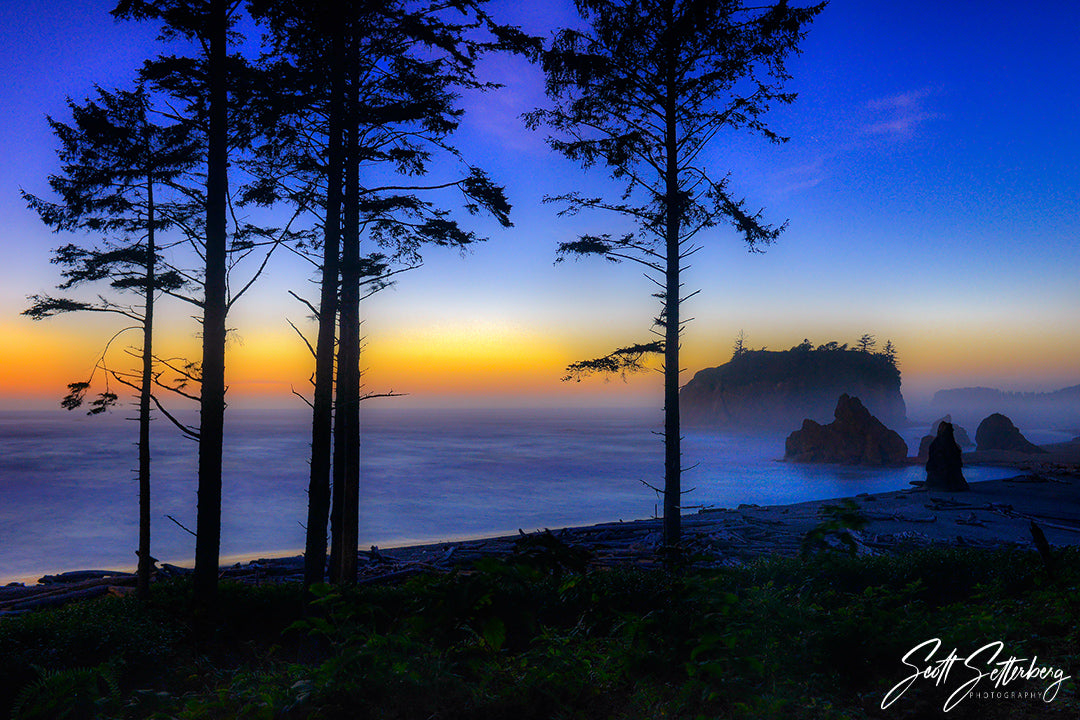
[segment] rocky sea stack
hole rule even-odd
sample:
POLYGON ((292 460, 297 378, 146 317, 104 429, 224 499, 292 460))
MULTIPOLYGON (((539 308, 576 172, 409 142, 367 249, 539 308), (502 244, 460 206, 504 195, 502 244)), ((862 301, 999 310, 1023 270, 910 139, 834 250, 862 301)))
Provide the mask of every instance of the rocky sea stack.
POLYGON ((894 355, 850 349, 832 342, 814 349, 808 341, 787 351, 752 350, 737 352, 728 363, 699 371, 680 392, 683 419, 688 423, 738 429, 763 429, 786 430, 797 426, 805 417, 825 423, 831 417, 838 395, 845 394, 859 397, 872 414, 893 427, 906 422, 906 406, 900 391, 901 379, 894 355))
POLYGON ((958 424, 954 423, 951 415, 949 413, 940 419, 932 423, 930 427, 929 433, 921 438, 918 455, 919 460, 926 460, 928 456, 929 448, 939 432, 942 423, 947 423, 951 425, 953 430, 954 440, 961 449, 968 448, 974 448, 975 444, 971 439, 968 433, 963 427, 958 424))
POLYGON ((949 491, 967 491, 969 487, 962 473, 962 451, 957 441, 953 423, 941 421, 938 426, 937 433, 929 445, 926 466, 927 477, 926 488, 949 491))
POLYGON ((976 432, 976 443, 978 452, 999 450, 1032 454, 1041 454, 1047 451, 1028 441, 1014 424, 1010 418, 1000 413, 994 413, 983 420, 979 425, 976 432))
POLYGON ((844 394, 839 397, 834 413, 835 421, 827 425, 821 425, 810 418, 804 420, 801 429, 789 434, 785 444, 785 460, 799 462, 843 463, 879 466, 902 463, 907 459, 907 445, 898 433, 888 428, 865 408, 858 398, 844 394))

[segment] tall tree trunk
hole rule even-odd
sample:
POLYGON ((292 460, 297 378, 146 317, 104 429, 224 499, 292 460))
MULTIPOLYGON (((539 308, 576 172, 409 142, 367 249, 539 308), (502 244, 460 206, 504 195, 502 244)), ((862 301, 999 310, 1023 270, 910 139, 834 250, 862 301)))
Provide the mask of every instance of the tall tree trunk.
POLYGON ((328 173, 318 337, 316 347, 316 362, 312 422, 312 451, 310 469, 308 517, 306 538, 304 583, 306 587, 323 581, 327 559, 326 537, 331 498, 332 439, 335 339, 337 318, 343 163, 341 139, 344 83, 342 37, 339 17, 333 24, 331 68, 332 78, 329 123, 328 173))
POLYGON ((153 339, 155 276, 156 267, 155 212, 152 177, 147 176, 147 252, 145 278, 141 385, 139 403, 139 436, 138 445, 139 467, 138 473, 139 493, 139 540, 137 582, 137 595, 140 601, 145 602, 149 599, 149 583, 153 565, 150 553, 151 536, 150 531, 150 409, 153 373, 153 339))
MULTIPOLYGON (((674 59, 669 48, 667 94, 665 101, 666 187, 665 207, 666 211, 665 237, 666 243, 664 397, 665 423, 664 540, 668 547, 676 545, 681 538, 681 436, 679 395, 680 359, 680 218, 681 206, 678 176, 677 112, 674 73, 674 59)), ((669 11, 669 26, 673 26, 674 20, 669 11)))
POLYGON ((205 272, 205 288, 202 325, 203 338, 197 529, 194 582, 194 598, 196 606, 207 609, 215 604, 218 584, 221 511, 223 428, 225 404, 225 383, 224 378, 227 298, 226 293, 226 200, 227 187, 226 40, 227 23, 226 0, 211 0, 208 68, 209 96, 205 272))
POLYGON ((341 584, 352 584, 356 582, 358 538, 360 433, 359 428, 360 384, 359 360, 360 348, 360 284, 361 278, 359 204, 359 132, 356 111, 358 100, 358 69, 355 63, 350 63, 345 159, 344 218, 342 238, 340 327, 337 372, 337 404, 335 422, 334 513, 335 524, 332 580, 341 584))

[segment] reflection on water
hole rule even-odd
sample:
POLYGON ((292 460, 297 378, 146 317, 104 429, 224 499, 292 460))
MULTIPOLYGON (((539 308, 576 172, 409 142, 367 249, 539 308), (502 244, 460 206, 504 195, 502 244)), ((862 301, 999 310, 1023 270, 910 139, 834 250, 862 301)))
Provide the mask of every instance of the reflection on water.
MULTIPOLYGON (((363 414, 361 545, 382 545, 434 541, 653 516, 660 502, 644 482, 660 486, 663 470, 659 412, 651 410, 433 410, 368 407, 363 414)), ((135 426, 119 413, 99 419, 57 411, 0 413, 0 579, 78 568, 134 566, 137 506, 135 426)), ((221 555, 299 551, 304 542, 309 441, 307 415, 301 411, 232 411, 227 416, 221 555)), ((721 435, 691 429, 685 433, 684 463, 698 465, 684 474, 687 506, 733 507, 741 503, 775 504, 900 489, 925 476, 921 467, 877 469, 782 464, 783 438, 721 435)), ((154 556, 166 562, 189 562, 195 539, 166 516, 188 527, 195 528, 197 447, 160 420, 154 426, 152 513, 154 556)), ((1008 469, 966 468, 971 481, 1008 476, 1008 469)))

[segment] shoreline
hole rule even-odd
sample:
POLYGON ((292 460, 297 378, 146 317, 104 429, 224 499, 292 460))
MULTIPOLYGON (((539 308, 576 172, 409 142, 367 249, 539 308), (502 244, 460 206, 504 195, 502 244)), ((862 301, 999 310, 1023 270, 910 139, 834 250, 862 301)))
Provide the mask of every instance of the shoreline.
MULTIPOLYGON (((684 543, 707 566, 740 565, 768 555, 799 555, 805 535, 823 522, 823 508, 853 501, 867 524, 848 533, 857 555, 879 554, 932 545, 977 548, 1033 547, 1031 524, 1037 524, 1051 546, 1080 546, 1080 446, 1071 442, 1047 455, 1017 457, 1012 453, 980 458, 981 463, 1011 467, 1021 472, 1013 477, 971 483, 969 491, 945 492, 919 487, 781 505, 742 504, 734 508, 710 508, 683 515, 684 543)), ((533 537, 548 531, 544 528, 521 528, 518 534, 441 541, 359 551, 359 582, 388 581, 419 572, 444 571, 486 556, 508 556, 522 535, 533 537)), ((596 567, 630 563, 644 567, 653 566, 662 537, 662 520, 653 518, 550 529, 551 533, 563 543, 585 549, 596 567)), ((22 611, 18 608, 36 596, 63 597, 65 588, 77 599, 96 587, 95 594, 123 594, 134 581, 134 574, 91 569, 41 577, 37 583, 0 586, 0 615, 22 611)), ((230 565, 222 564, 221 576, 251 582, 291 582, 302 578, 303 557, 286 552, 264 556, 246 555, 230 565)), ((171 577, 191 572, 186 568, 160 562, 158 577, 171 577)), ((842 548, 847 542, 834 535, 828 544, 842 548)))
MULTIPOLYGON (((738 564, 764 555, 798 555, 804 535, 822 522, 822 508, 853 500, 866 520, 866 526, 853 532, 859 554, 870 554, 933 544, 973 547, 1033 546, 1030 528, 1032 521, 1042 528, 1051 546, 1080 546, 1080 469, 1065 474, 1045 475, 1023 474, 1008 478, 972 483, 969 491, 959 492, 928 490, 922 487, 781 505, 742 504, 734 508, 705 509, 682 517, 684 539, 691 550, 712 556, 716 564, 738 564)), ((647 519, 550 530, 565 543, 588 545, 602 565, 620 557, 648 564, 661 536, 661 519, 647 519)), ((441 553, 464 550, 469 554, 508 553, 519 535, 380 550, 379 554, 405 562, 429 562, 441 553)))
MULTIPOLYGON (((439 470, 422 451, 379 479, 379 501, 370 503, 361 548, 373 543, 385 547, 453 542, 515 534, 519 526, 526 529, 584 526, 622 519, 647 518, 659 512, 652 496, 638 481, 657 472, 651 455, 634 456, 637 446, 617 446, 631 452, 631 460, 594 465, 586 450, 593 445, 561 431, 548 437, 541 457, 530 444, 520 460, 510 460, 506 470, 481 475, 482 482, 439 470), (541 477, 532 468, 558 448, 553 442, 570 443, 569 460, 557 464, 558 472, 541 477), (492 503, 479 494, 476 506, 460 507, 452 500, 461 489, 461 482, 473 493, 492 492, 492 503), (390 474, 405 479, 398 487, 387 480, 390 474)), ((82 567, 133 571, 135 556, 130 547, 137 530, 133 513, 128 512, 127 483, 110 476, 103 481, 108 503, 83 488, 93 488, 73 467, 61 475, 83 502, 59 503, 42 492, 32 496, 23 518, 12 501, 5 521, 14 541, 0 568, 1 585, 14 581, 32 584, 45 575, 82 567)), ((926 476, 917 457, 889 468, 783 463, 773 438, 739 439, 720 435, 698 438, 697 456, 710 459, 700 479, 687 477, 690 484, 704 484, 704 490, 685 499, 687 514, 700 507, 731 508, 743 502, 769 505, 902 489, 926 476)), ((227 544, 223 542, 221 564, 300 555, 304 536, 292 519, 302 518, 307 506, 296 485, 272 473, 269 478, 242 476, 233 484, 242 514, 231 517, 227 544), (263 502, 264 491, 272 502, 263 502)), ((156 496, 154 555, 167 563, 191 567, 191 539, 158 516, 190 505, 174 488, 195 491, 192 478, 186 477, 174 483, 164 483, 156 496)), ((968 480, 1006 477, 1018 469, 1044 463, 1047 456, 983 457, 967 453, 968 480)), ((1063 445, 1080 459, 1080 442, 1063 445)), ((298 449, 280 457, 295 461, 298 449)), ((190 525, 190 517, 177 515, 190 525)))

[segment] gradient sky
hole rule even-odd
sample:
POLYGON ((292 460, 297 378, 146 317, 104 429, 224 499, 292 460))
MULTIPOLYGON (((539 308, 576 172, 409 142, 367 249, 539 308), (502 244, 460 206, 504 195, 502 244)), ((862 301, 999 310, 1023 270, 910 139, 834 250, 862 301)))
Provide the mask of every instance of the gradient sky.
MULTIPOLYGON (((731 172, 731 188, 789 229, 765 254, 749 254, 730 230, 713 230, 686 277, 688 287, 703 290, 685 308, 692 322, 683 341, 686 373, 726 361, 740 328, 753 348, 787 349, 801 340, 852 342, 865 331, 898 346, 907 400, 917 403, 939 388, 978 385, 1041 391, 1080 383, 1080 136, 1080 2, 1044 2, 1031 9, 1009 2, 901 2, 834 0, 815 22, 798 57, 789 64, 798 103, 772 112, 771 126, 792 140, 779 148, 753 136, 719 136, 709 158, 714 175, 731 172)), ((538 72, 520 60, 502 58, 483 64, 485 77, 506 84, 499 93, 466 98, 469 113, 456 141, 469 158, 507 186, 516 226, 507 231, 479 222, 492 239, 465 255, 430 249, 423 266, 364 304, 368 389, 407 392, 412 404, 474 403, 660 403, 660 375, 569 384, 558 381, 567 363, 646 338, 656 308, 650 285, 633 267, 586 261, 553 264, 555 245, 580 231, 605 232, 611 219, 600 216, 560 219, 540 201, 544 194, 606 187, 602 171, 585 174, 545 148, 542 134, 525 131, 518 116, 544 101, 538 72)), ((58 168, 45 114, 66 118, 65 97, 85 98, 96 82, 108 88, 129 83, 142 59, 158 52, 154 27, 111 21, 109 0, 0 3, 0 276, 1 406, 56 402, 67 382, 84 378, 106 338, 119 326, 107 318, 73 316, 38 322, 19 316, 29 294, 49 291, 58 279, 49 252, 70 238, 53 236, 24 205, 17 191, 47 192, 47 175, 58 168)), ((310 360, 285 319, 310 327, 288 289, 314 296, 308 267, 280 256, 260 286, 235 309, 228 365, 233 399, 292 407, 310 372, 310 360)), ((492 5, 501 18, 539 34, 572 20, 570 2, 507 2, 492 5)), ((171 352, 192 352, 198 344, 188 308, 166 308, 164 346, 171 352)))

